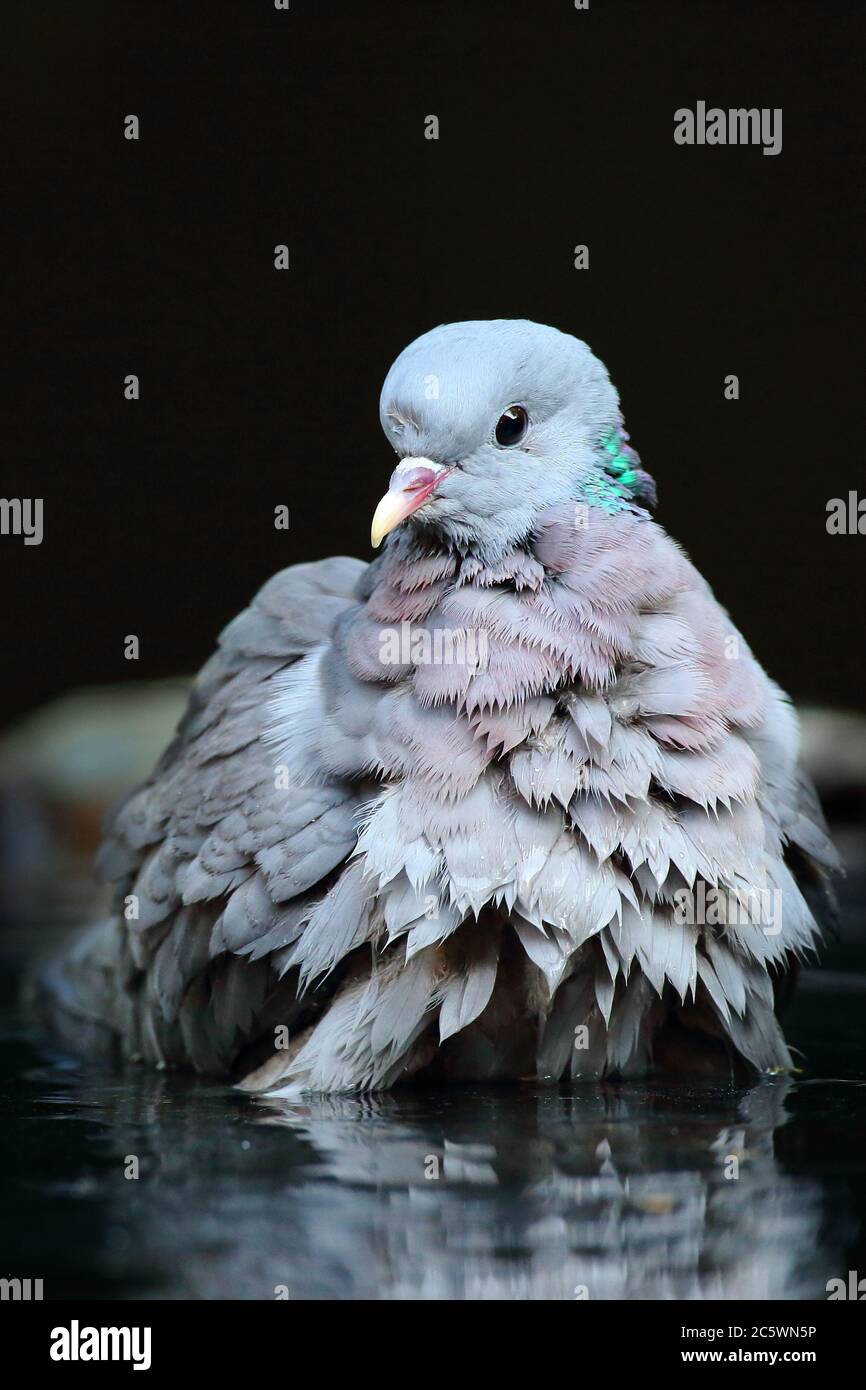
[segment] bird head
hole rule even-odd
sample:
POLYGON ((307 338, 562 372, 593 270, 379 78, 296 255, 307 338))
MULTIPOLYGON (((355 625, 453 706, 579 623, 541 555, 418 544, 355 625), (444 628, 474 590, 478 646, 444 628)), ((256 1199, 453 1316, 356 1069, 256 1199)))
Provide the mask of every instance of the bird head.
POLYGON ((617 394, 604 367, 585 343, 553 328, 523 320, 493 320, 442 325, 416 339, 397 357, 386 378, 379 403, 382 427, 400 459, 373 519, 371 540, 375 547, 402 522, 464 552, 491 558, 514 547, 532 533, 540 513, 563 503, 583 501, 615 512, 654 499, 653 483, 626 442, 617 394))

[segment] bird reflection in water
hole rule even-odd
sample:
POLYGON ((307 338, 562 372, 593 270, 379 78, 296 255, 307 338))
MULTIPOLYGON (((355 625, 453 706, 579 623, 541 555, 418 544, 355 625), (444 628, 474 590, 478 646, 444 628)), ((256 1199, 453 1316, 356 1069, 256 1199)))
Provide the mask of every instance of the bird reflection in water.
POLYGON ((27 1121, 30 1147, 21 1160, 21 1199, 10 1212, 7 1237, 31 1247, 41 1231, 63 1263, 54 1273, 74 1293, 90 1287, 96 1296, 246 1299, 749 1299, 825 1297, 826 1280, 849 1267, 835 1239, 851 1229, 844 1188, 827 1175, 824 1150, 856 1146, 864 1089, 858 1082, 804 1083, 773 1077, 748 1088, 696 1086, 472 1087, 434 1091, 409 1088, 378 1096, 311 1097, 299 1103, 248 1097, 216 1083, 135 1068, 118 1073, 36 1050, 37 1062, 19 1070, 9 1100, 27 1121), (130 1155, 137 1159, 138 1181, 127 1181, 130 1155))
MULTIPOLYGON (((352 1221, 353 1261, 347 1271, 355 1296, 413 1299, 584 1299, 805 1298, 817 1293, 810 1271, 821 1222, 820 1185, 781 1173, 774 1154, 774 1133, 787 1122, 784 1103, 790 1082, 775 1079, 742 1091, 649 1090, 625 1087, 560 1093, 451 1094, 446 1104, 400 1097, 324 1098, 305 1104, 268 1103, 261 1123, 288 1126, 312 1147, 318 1177, 367 1193, 352 1221)), ((330 1247, 337 1258, 348 1237, 340 1222, 324 1220, 319 1206, 309 1229, 307 1259, 313 1263, 330 1247)))

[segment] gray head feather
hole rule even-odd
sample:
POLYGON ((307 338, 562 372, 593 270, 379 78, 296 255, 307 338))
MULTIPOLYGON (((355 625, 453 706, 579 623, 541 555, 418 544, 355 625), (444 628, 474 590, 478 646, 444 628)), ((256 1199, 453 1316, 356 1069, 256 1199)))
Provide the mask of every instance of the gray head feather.
POLYGON ((493 320, 442 325, 416 339, 397 358, 384 381, 379 413, 385 434, 400 457, 422 457, 456 467, 409 525, 431 529, 462 551, 471 550, 489 559, 505 552, 530 532, 542 510, 581 496, 582 482, 599 472, 601 440, 620 425, 619 399, 605 368, 585 343, 553 328, 522 320, 493 320), (509 406, 522 405, 530 415, 526 437, 514 447, 502 448, 495 439, 496 422, 509 406))

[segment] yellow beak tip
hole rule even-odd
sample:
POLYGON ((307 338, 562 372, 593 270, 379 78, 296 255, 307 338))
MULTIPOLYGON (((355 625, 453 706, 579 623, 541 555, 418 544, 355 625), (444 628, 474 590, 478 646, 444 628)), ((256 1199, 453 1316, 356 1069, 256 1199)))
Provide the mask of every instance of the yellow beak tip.
POLYGON ((391 532, 405 517, 412 508, 406 504, 406 495, 389 491, 380 501, 377 507, 371 523, 371 544, 374 549, 378 548, 385 536, 391 532))

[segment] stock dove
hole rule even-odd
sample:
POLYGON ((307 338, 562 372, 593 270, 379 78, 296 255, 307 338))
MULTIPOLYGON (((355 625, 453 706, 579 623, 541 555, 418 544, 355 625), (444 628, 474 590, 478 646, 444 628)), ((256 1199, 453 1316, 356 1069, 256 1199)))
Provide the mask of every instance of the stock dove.
POLYGON ((217 651, 198 676, 186 715, 153 775, 112 813, 98 867, 117 887, 117 917, 91 931, 54 980, 62 1008, 112 1030, 126 1055, 225 1076, 270 1093, 384 1089, 405 1078, 590 1080, 641 1075, 650 1068, 788 1070, 793 1064, 776 1016, 774 993, 820 932, 811 906, 827 897, 836 859, 813 791, 799 768, 797 719, 684 553, 651 517, 655 486, 627 441, 617 395, 604 367, 581 340, 532 322, 503 320, 442 325, 411 343, 389 370, 380 401, 382 428, 400 460, 373 521, 374 562, 337 557, 282 570, 223 632, 217 651))

